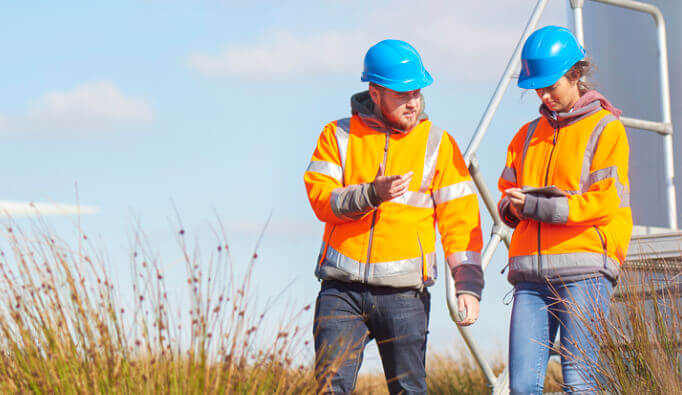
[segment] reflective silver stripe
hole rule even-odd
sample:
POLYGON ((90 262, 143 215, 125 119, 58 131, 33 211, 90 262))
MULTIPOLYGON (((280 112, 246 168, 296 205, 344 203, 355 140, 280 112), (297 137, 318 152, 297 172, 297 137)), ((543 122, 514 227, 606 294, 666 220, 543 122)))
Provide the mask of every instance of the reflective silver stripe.
POLYGON ((436 276, 435 268, 437 255, 433 252, 423 255, 426 262, 428 276, 425 282, 423 278, 423 261, 422 256, 401 260, 373 263, 368 264, 353 259, 342 254, 332 247, 328 246, 326 252, 324 261, 316 270, 317 277, 323 279, 333 279, 348 282, 363 282, 366 269, 368 273, 367 284, 379 286, 419 288, 432 283, 436 276))
POLYGON ((604 253, 580 252, 553 254, 542 254, 542 265, 538 264, 538 254, 511 257, 509 261, 510 269, 509 280, 514 283, 521 281, 570 281, 582 278, 589 278, 602 273, 612 279, 617 279, 620 266, 618 262, 610 257, 605 260, 604 253), (539 267, 542 271, 538 272, 539 267))
MULTIPOLYGON (((340 162, 341 160, 342 173, 345 168, 348 145, 349 140, 350 122, 350 118, 344 118, 337 121, 336 130, 335 137, 336 135, 337 144, 339 152, 340 162)), ((342 175, 342 184, 345 185, 345 180, 342 175)))
POLYGON ((394 199, 390 200, 390 202, 403 204, 416 207, 425 208, 434 208, 434 203, 431 195, 423 193, 410 191, 408 190, 402 195, 394 199))
POLYGON ((501 177, 503 179, 509 182, 513 183, 517 183, 516 171, 513 167, 505 167, 502 172, 501 177))
POLYGON ((594 184, 601 181, 611 178, 613 178, 617 192, 621 202, 619 207, 629 207, 629 191, 627 187, 620 181, 617 169, 617 166, 613 166, 606 168, 595 171, 589 174, 588 180, 585 189, 588 190, 594 184))
POLYGON ((343 188, 337 188, 332 191, 330 199, 330 203, 331 209, 335 216, 338 218, 346 220, 353 220, 353 218, 348 216, 344 215, 340 208, 339 203, 339 199, 343 188))
POLYGON ((586 190, 594 184, 600 181, 610 178, 618 179, 617 166, 612 166, 607 168, 606 168, 595 171, 589 174, 588 181, 587 180, 586 190))
POLYGON ((440 143, 443 137, 444 130, 432 124, 429 133, 426 146, 424 161, 424 165, 422 181, 419 192, 425 193, 429 188, 434 176, 437 162, 440 143))
POLYGON ((339 166, 331 162, 325 161, 311 161, 306 171, 307 172, 314 172, 326 175, 337 180, 337 181, 342 182, 343 173, 343 169, 339 166))
POLYGON ((434 201, 436 205, 440 204, 469 195, 475 194, 475 186, 471 180, 467 180, 437 190, 432 192, 434 201))
POLYGON ((630 193, 629 188, 625 187, 626 186, 618 182, 617 186, 623 189, 618 189, 618 194, 621 200, 619 207, 620 208, 630 207, 630 193))
POLYGON ((608 123, 609 123, 617 119, 613 114, 608 114, 601 118, 594 128, 586 146, 583 158, 582 168, 580 182, 580 190, 585 193, 588 189, 587 185, 593 158, 595 154, 601 134, 608 123))
POLYGON ((522 175, 525 161, 525 158, 533 135, 541 118, 537 118, 528 125, 521 159, 521 163, 520 170, 521 174, 517 174, 517 180, 521 180, 522 175))
POLYGON ((460 251, 449 255, 446 259, 449 266, 452 269, 461 265, 466 264, 481 266, 481 256, 479 252, 475 251, 460 251))

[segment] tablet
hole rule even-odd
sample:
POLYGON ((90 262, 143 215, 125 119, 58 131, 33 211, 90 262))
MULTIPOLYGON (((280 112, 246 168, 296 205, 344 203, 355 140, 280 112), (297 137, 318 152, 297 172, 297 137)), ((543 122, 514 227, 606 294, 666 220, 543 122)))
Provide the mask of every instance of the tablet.
POLYGON ((550 186, 531 188, 525 188, 521 191, 524 193, 543 196, 548 197, 564 197, 568 196, 568 194, 554 185, 550 186))

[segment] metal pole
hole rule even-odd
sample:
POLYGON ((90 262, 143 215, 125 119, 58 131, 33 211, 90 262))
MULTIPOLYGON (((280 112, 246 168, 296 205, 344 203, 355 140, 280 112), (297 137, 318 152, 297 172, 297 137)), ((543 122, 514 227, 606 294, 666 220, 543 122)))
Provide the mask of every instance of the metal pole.
POLYGON ((509 61, 501 79, 489 104, 480 122, 464 155, 464 159, 468 166, 472 157, 478 149, 490 123, 508 86, 514 72, 520 63, 520 57, 523 45, 526 39, 535 28, 543 12, 548 0, 538 0, 534 10, 521 38, 518 43, 512 56, 509 61))
POLYGON ((657 27, 657 37, 659 57, 659 66, 661 97, 661 105, 662 119, 663 123, 670 126, 671 133, 664 137, 664 152, 665 168, 666 188, 668 204, 668 213, 669 227, 676 230, 678 227, 677 219, 676 196, 674 181, 674 168, 672 134, 672 121, 670 99, 669 74, 668 66, 667 43, 665 23, 663 16, 659 9, 653 5, 636 1, 628 0, 592 0, 594 1, 630 9, 647 13, 653 17, 657 27))
POLYGON ((667 191, 668 207, 669 227, 674 230, 678 229, 676 203, 676 193, 674 185, 674 173, 673 150, 672 135, 668 135, 664 137, 664 153, 666 168, 666 181, 667 191))
POLYGON ((576 37, 581 45, 584 46, 584 40, 583 17, 583 12, 584 0, 570 0, 570 4, 573 9, 573 14, 574 32, 576 37))
MULTIPOLYGON (((485 376, 489 386, 493 388, 497 380, 490 366, 484 358, 482 353, 477 346, 468 328, 457 325, 458 328, 464 340, 485 376)), ((450 274, 450 269, 446 261, 445 264, 446 282, 446 295, 449 312, 451 317, 454 322, 459 322, 464 317, 460 317, 457 303, 455 283, 453 278, 450 274)))
MULTIPOLYGON (((480 167, 475 155, 472 155, 470 159, 469 171, 473 181, 477 187, 479 195, 482 199, 487 209, 493 220, 493 225, 498 226, 504 226, 502 221, 497 211, 497 203, 487 186, 480 171, 480 167)), ((503 238, 508 247, 510 241, 510 237, 504 234, 503 238)))
POLYGON ((489 264, 496 249, 502 239, 502 237, 499 232, 496 232, 497 229, 494 229, 492 236, 490 240, 486 246, 483 252, 481 259, 482 271, 484 272, 489 264))
POLYGON ((626 127, 630 127, 642 130, 652 131, 664 136, 672 134, 672 124, 668 123, 650 121, 633 118, 625 117, 621 116, 620 120, 626 127))
POLYGON ((672 133, 672 122, 670 98, 669 73, 668 66, 667 43, 666 39, 665 22, 659 10, 658 17, 654 17, 657 27, 659 58, 660 79, 661 91, 661 107, 664 124, 670 125, 671 133, 664 137, 664 152, 666 172, 666 182, 668 201, 668 207, 669 225, 671 229, 678 229, 677 219, 676 196, 674 181, 674 167, 672 133))

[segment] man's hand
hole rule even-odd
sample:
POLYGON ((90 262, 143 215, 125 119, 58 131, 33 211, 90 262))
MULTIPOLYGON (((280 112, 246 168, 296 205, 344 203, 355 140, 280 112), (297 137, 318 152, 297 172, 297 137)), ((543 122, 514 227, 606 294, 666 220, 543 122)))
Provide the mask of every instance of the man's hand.
POLYGON ((480 307, 479 300, 475 296, 468 294, 460 294, 458 297, 458 310, 461 312, 467 312, 463 320, 457 323, 457 325, 464 326, 468 326, 474 323, 478 319, 480 307))
POLYGON ((384 167, 382 163, 372 184, 374 185, 375 192, 381 202, 388 201, 403 195, 407 190, 413 175, 413 171, 400 175, 384 176, 384 167))
POLYGON ((525 202, 525 193, 519 188, 510 188, 505 190, 505 194, 509 199, 511 203, 509 207, 512 213, 516 217, 521 220, 525 219, 522 213, 525 202))

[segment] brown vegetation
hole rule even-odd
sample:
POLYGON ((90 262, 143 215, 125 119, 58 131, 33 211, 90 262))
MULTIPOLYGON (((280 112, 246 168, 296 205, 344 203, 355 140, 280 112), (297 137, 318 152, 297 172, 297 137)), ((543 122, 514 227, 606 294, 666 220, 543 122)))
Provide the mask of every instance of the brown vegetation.
MULTIPOLYGON (((71 245, 61 239, 39 220, 28 233, 14 225, 2 229, 6 247, 0 254, 0 393, 75 393, 270 393, 289 394, 315 393, 309 326, 300 323, 300 314, 311 306, 287 312, 287 318, 271 317, 255 303, 251 283, 251 270, 257 259, 255 252, 242 277, 235 276, 224 234, 218 225, 214 244, 209 252, 187 245, 187 235, 180 224, 176 236, 186 275, 182 283, 189 295, 189 307, 183 312, 169 302, 169 288, 177 293, 181 284, 168 284, 161 264, 139 230, 131 245, 130 262, 133 278, 129 291, 115 288, 101 251, 81 232, 71 245), (133 295, 132 308, 125 308, 119 300, 126 295, 133 295)), ((646 285, 620 301, 612 318, 596 326, 603 350, 599 360, 594 362, 602 379, 602 390, 615 393, 682 393, 680 357, 682 315, 678 295, 670 288, 660 287, 660 277, 644 277, 628 283, 646 285)), ((490 393, 482 373, 464 349, 452 355, 430 354, 427 366, 429 392, 435 394, 483 394, 490 393)), ((360 376, 356 393, 387 393, 382 374, 360 376)), ((545 391, 560 391, 560 368, 557 360, 551 360, 545 391)), ((496 375, 502 370, 503 364, 499 361, 493 365, 496 375)))

